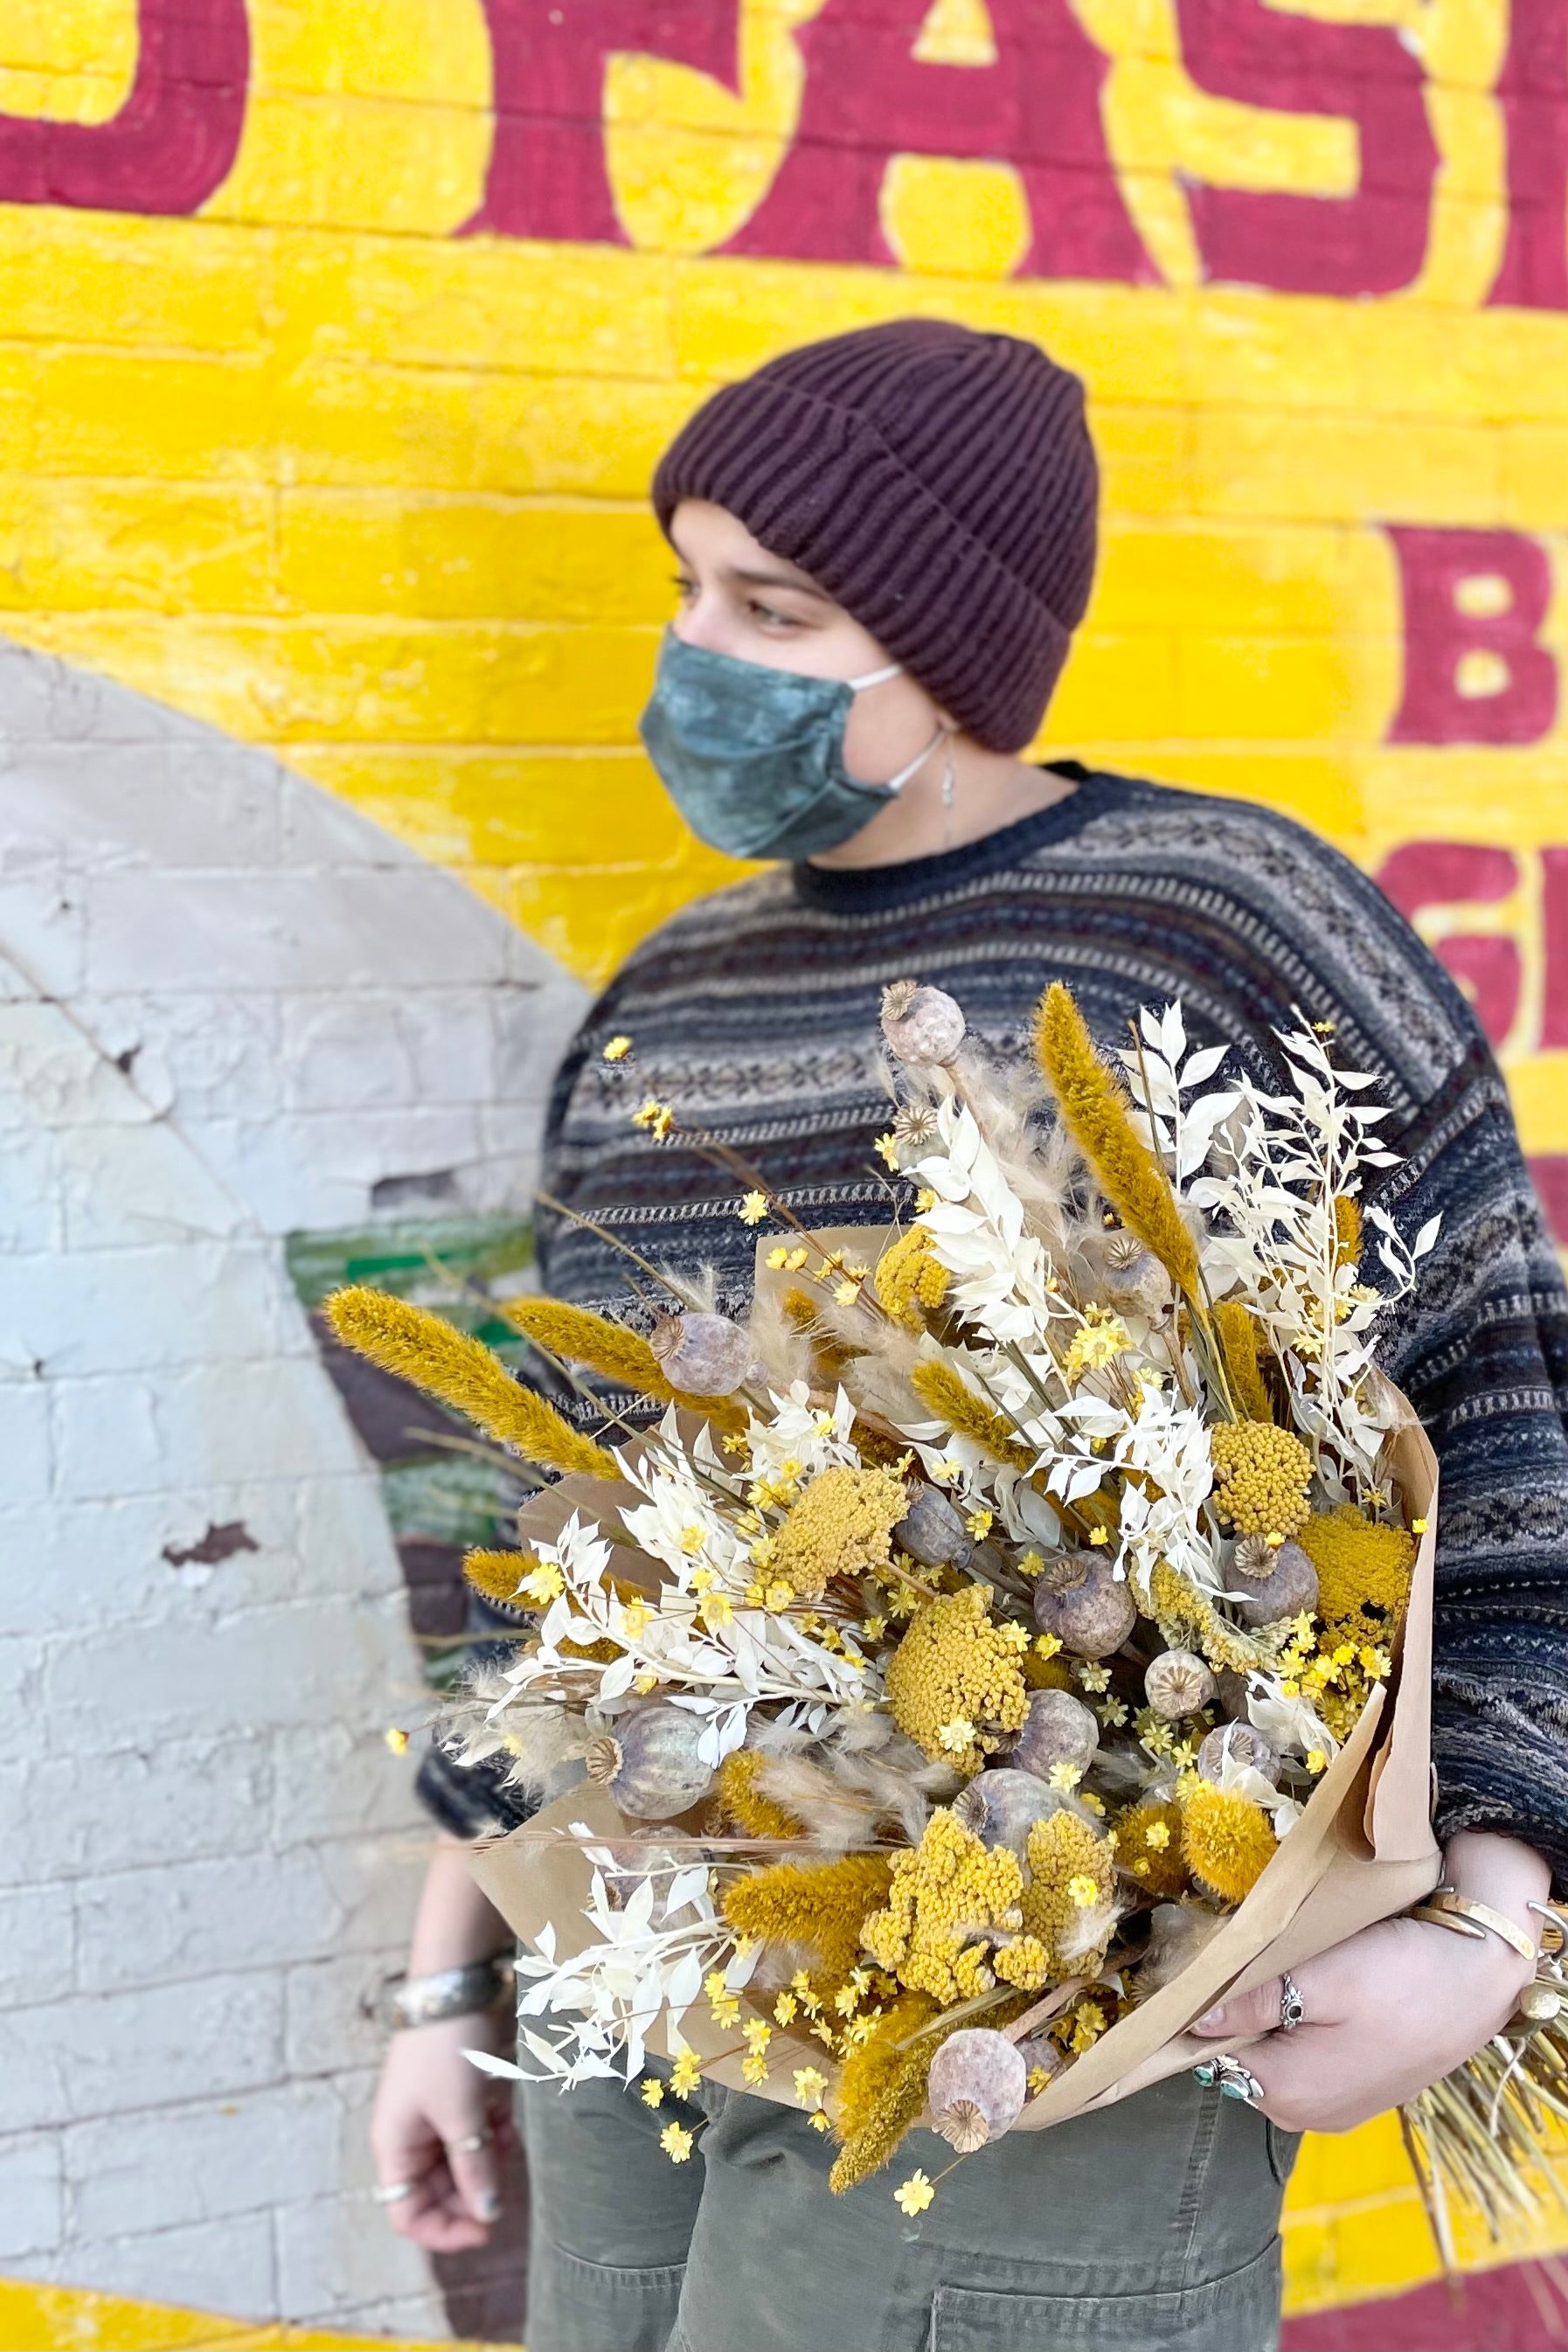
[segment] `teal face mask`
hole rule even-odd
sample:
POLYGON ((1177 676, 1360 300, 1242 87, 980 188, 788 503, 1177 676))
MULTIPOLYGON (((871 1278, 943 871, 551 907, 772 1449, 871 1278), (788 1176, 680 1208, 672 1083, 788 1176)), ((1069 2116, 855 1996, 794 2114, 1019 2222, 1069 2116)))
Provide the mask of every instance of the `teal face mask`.
POLYGON ((941 727, 920 754, 886 784, 863 784, 847 776, 843 761, 844 733, 855 694, 900 673, 897 663, 859 678, 839 681, 801 676, 695 647, 669 634, 662 644, 654 691, 639 719, 639 731, 653 765, 690 827, 707 844, 735 857, 800 859, 837 846, 858 832, 904 785, 943 738, 941 727))

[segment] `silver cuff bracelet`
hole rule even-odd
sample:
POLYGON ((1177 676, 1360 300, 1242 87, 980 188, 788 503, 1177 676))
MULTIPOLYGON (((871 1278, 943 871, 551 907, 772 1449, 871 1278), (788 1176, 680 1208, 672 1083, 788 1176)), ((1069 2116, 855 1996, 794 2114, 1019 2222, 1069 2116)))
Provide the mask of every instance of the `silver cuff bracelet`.
POLYGON ((504 1952, 473 1962, 411 1979, 398 1975, 385 1979, 379 2006, 383 2022, 396 2031, 484 2011, 512 1995, 515 1973, 511 1953, 504 1952))

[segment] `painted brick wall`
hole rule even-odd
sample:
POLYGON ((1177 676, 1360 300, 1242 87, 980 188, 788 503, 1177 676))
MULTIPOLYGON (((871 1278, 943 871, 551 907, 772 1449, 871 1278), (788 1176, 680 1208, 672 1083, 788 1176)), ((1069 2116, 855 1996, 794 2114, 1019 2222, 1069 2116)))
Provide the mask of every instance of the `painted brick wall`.
MULTIPOLYGON (((669 604, 666 558, 642 503, 658 447, 710 386, 801 337, 916 310, 1039 338, 1086 374, 1105 472, 1105 568, 1045 740, 1171 780, 1260 796, 1307 819, 1378 872, 1473 993, 1507 1066, 1526 1142, 1561 1235, 1568 1214, 1568 28, 1561 0, 11 0, 0 12, 0 634, 69 667, 5 670, 27 751, 0 771, 28 823, 0 878, 17 1101, 6 1172, 21 1301, 53 1349, 60 1392, 40 1396, 41 1342, 6 1343, 0 1411, 21 1417, 33 1482, 14 1507, 112 1515, 123 1549, 78 1551, 32 1580, 5 1655, 58 1749, 99 1702, 98 1666, 68 1669, 73 1624, 154 1752, 187 1636, 235 1608, 331 1613, 377 1577, 346 1733, 345 1758, 412 1661, 378 1493, 308 1354, 279 1236, 375 1223, 402 1178, 460 1166, 459 1205, 488 1215, 521 1199, 542 1071, 574 1000, 665 912, 727 870, 682 833, 636 748, 633 726, 669 604), (312 1493, 356 1497, 353 1542, 294 1523, 194 1578, 161 1558, 235 1515, 258 1386, 312 1493), (101 737, 95 677, 183 716, 132 754, 101 737), (150 1517, 140 1496, 163 1446, 192 1509, 150 1517), (165 1323, 195 1337, 148 1339, 139 1251, 157 1249, 165 1323), (425 963, 406 906, 460 877, 425 963), (121 1240, 77 1242, 106 1165, 121 1240), (71 1281, 30 1291, 29 1255, 67 1257, 71 1281), (268 860, 297 883, 257 890, 268 860), (85 1330, 122 1334, 100 1361, 85 1330)), ((1427 2264, 1396 2150, 1376 2131, 1311 2151, 1294 2196, 1293 2295, 1329 2304, 1427 2264)), ((210 2231, 198 2205, 141 2210, 79 2196, 99 2143, 69 2135, 15 2155, 16 2211, 60 2276, 184 2293, 181 2230, 210 2231)), ((290 2272, 287 2244, 328 2244, 325 2201, 286 2227, 267 2197, 225 2276, 228 2307, 390 2309, 415 2288, 368 2235, 290 2272)), ((75 1886, 108 1865, 89 1849, 19 1920, 110 1919, 75 1886)), ((302 2061, 282 2056, 256 2098, 332 2074, 327 2023, 302 2061)), ((169 1828, 181 1869, 205 1870, 222 1836, 169 1828)), ((391 1941, 396 1901, 368 1890, 364 1949, 391 1941)), ((323 1853, 359 1837, 349 1768, 323 1853)), ((110 1997, 159 2018, 158 1965, 110 1997)), ((59 2035, 25 2042, 58 2090, 59 2035)))

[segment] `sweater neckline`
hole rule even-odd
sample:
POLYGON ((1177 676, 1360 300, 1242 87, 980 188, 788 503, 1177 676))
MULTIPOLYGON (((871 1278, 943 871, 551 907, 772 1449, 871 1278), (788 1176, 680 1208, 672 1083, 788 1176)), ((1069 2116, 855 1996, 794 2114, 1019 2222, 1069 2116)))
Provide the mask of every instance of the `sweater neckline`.
POLYGON ((1128 779, 1089 769, 1074 759, 1040 763, 1044 772, 1070 780, 1076 788, 1043 809, 956 849, 897 863, 860 868, 826 868, 802 860, 791 871, 796 898, 805 905, 835 913, 868 912, 947 889, 981 875, 1010 868, 1037 849, 1073 837, 1096 818, 1126 802, 1137 787, 1128 779))

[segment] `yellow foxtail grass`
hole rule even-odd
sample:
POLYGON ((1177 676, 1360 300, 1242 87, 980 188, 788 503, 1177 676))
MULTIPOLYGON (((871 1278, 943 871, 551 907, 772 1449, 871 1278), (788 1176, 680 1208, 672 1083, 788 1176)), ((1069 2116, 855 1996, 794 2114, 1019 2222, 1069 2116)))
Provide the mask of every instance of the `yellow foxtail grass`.
MULTIPOLYGON (((839 2194, 858 2185, 886 2164, 924 2108, 928 2078, 933 2058, 945 2039, 971 2021, 965 2011, 931 2025, 935 2005, 929 2003, 923 2019, 912 2006, 924 1996, 906 1993, 886 2011, 886 2021, 899 2021, 879 2048, 853 2053, 846 2059, 839 2091, 838 2131, 845 2144, 829 2174, 830 2190, 839 2194), (871 2057, 863 2077, 851 2075, 863 2055, 871 2057), (893 2045, 900 2040, 908 2045, 900 2051, 893 2045)), ((1032 1992, 1005 1996, 986 2007, 984 2022, 1000 2026, 1024 2012, 1035 1997, 1032 1992)))
POLYGON ((1373 1523, 1347 1505, 1333 1512, 1310 1516, 1295 1537, 1312 1562, 1319 1579, 1318 1612, 1327 1632, 1340 1639, 1386 1646, 1394 1638, 1407 1601, 1417 1546, 1415 1538, 1404 1528, 1373 1523))
POLYGON ((1233 1400, 1246 1421, 1269 1423, 1275 1419, 1272 1404, 1261 1370, 1258 1354, 1258 1327, 1253 1316, 1238 1301, 1226 1300, 1215 1303, 1212 1314, 1233 1400))
POLYGON ((1196 1244, 1183 1218, 1163 1165, 1135 1132, 1122 1092, 1100 1055, 1070 991, 1060 982, 1052 983, 1035 1013, 1034 1039, 1037 1062, 1056 1098, 1068 1130, 1091 1169, 1106 1198, 1124 1223, 1160 1261, 1201 1319, 1205 1321, 1196 1244))
POLYGON ((755 1750, 742 1748, 731 1752, 721 1765, 717 1778, 717 1795, 727 1817, 743 1834, 761 1839, 784 1839, 804 1836, 805 1825, 789 1810, 766 1794, 760 1783, 768 1759, 755 1750))
POLYGON ((1362 1221, 1359 1204, 1352 1195, 1336 1193, 1331 1200, 1335 1231, 1335 1266, 1358 1264, 1362 1248, 1362 1221))
POLYGON ((527 1598, 519 1599, 519 1590, 522 1578, 535 1563, 533 1556, 518 1549, 472 1549, 465 1554, 462 1564, 464 1577, 489 1602, 527 1609, 527 1598))
POLYGON ((1116 1819, 1117 1844, 1115 1857, 1118 1869, 1158 1901, 1174 1900, 1189 1885, 1182 1844, 1183 1822, 1180 1808, 1172 1801, 1154 1799, 1129 1808, 1116 1819))
POLYGON ((994 1459, 1026 1475, 1034 1469, 1035 1454, 1017 1441, 1008 1418, 973 1392, 954 1367, 942 1360, 930 1358, 916 1364, 910 1373, 910 1383, 919 1397, 954 1433, 969 1437, 994 1459))
POLYGON ((555 1355, 636 1390, 661 1402, 680 1404, 699 1412, 727 1432, 745 1427, 745 1411, 728 1400, 694 1394, 676 1389, 667 1379, 650 1345, 632 1330, 592 1311, 548 1297, 518 1297, 499 1304, 498 1311, 511 1327, 555 1355))
POLYGON ((525 1458, 540 1465, 610 1480, 620 1477, 619 1466, 610 1452, 574 1429, 552 1406, 514 1380, 490 1349, 436 1315, 384 1292, 351 1285, 328 1297, 322 1310, 336 1339, 372 1362, 465 1415, 491 1438, 512 1446, 525 1458))
POLYGON ((785 1294, 782 1303, 784 1314, 798 1332, 811 1342, 819 1370, 825 1378, 836 1380, 854 1356, 822 1322, 816 1300, 796 1285, 785 1294))
POLYGON ((812 1866, 783 1863, 752 1874, 727 1889, 722 1906, 730 1927, 760 1941, 803 1945, 816 1952, 829 1969, 848 1970, 860 1956, 862 1922, 884 1902, 892 1870, 889 1861, 877 1854, 853 1854, 812 1866))
POLYGON ((847 2054, 839 2077, 836 2107, 837 2128, 842 2140, 851 2142, 872 2123, 884 2098, 911 2053, 904 2045, 939 2014, 936 2001, 924 1991, 902 1990, 887 2005, 868 2038, 847 2054))
POLYGON ((1256 1802, 1236 1790, 1223 1790, 1204 1780, 1191 1785, 1182 1801, 1184 1853, 1192 1875, 1201 1887, 1229 1904, 1240 1905, 1277 1852, 1277 1842, 1268 1817, 1256 1802))

